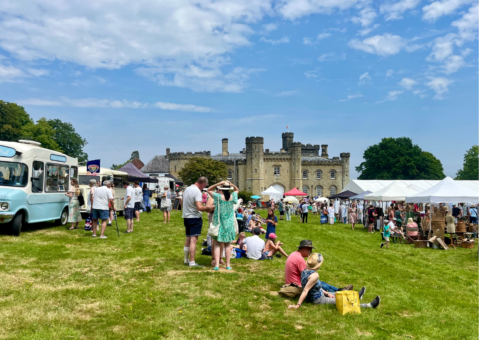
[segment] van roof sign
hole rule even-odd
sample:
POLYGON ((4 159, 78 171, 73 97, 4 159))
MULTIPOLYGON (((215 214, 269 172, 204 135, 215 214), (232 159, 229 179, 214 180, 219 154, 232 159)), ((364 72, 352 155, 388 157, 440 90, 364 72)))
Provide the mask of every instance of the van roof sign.
POLYGON ((52 154, 51 153, 50 158, 52 161, 65 162, 67 161, 67 158, 64 156, 52 154))
POLYGON ((0 157, 8 157, 10 158, 15 156, 16 154, 16 150, 12 148, 3 146, 0 146, 0 157))

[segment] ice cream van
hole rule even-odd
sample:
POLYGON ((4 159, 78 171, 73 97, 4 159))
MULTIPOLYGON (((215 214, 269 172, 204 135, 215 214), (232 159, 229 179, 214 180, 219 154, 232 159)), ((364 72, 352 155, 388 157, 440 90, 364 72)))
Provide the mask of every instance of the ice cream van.
POLYGON ((16 142, 8 142, 0 141, 0 228, 6 229, 14 235, 19 236, 24 225, 55 220, 57 224, 66 225, 68 218, 68 207, 69 199, 65 194, 70 188, 71 179, 78 179, 78 160, 62 153, 44 148, 36 141, 20 140, 16 142))

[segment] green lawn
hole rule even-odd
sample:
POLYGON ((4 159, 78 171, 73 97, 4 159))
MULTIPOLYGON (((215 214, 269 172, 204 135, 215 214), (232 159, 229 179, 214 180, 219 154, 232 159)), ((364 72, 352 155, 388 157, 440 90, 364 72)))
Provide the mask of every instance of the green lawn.
MULTIPOLYGON (((172 223, 164 225, 159 211, 149 214, 143 213, 134 233, 117 236, 115 227, 107 227, 107 240, 95 239, 83 230, 68 231, 65 227, 43 226, 25 232, 19 237, 0 235, 0 339, 283 339, 478 339, 478 262, 477 249, 438 250, 416 249, 410 245, 391 245, 389 250, 379 248, 380 238, 379 233, 367 234, 360 224, 354 232, 346 225, 320 226, 318 217, 311 217, 308 225, 299 224, 296 217, 292 222, 279 221, 277 233, 287 252, 292 252, 302 239, 311 239, 326 259, 319 273, 323 281, 339 286, 354 284, 356 290, 365 285, 367 289, 364 299, 367 303, 378 294, 383 301, 377 310, 366 309, 359 315, 340 316, 334 306, 317 306, 306 304, 296 311, 286 309, 289 302, 276 294, 283 283, 285 258, 264 261, 232 260, 233 272, 214 272, 209 265, 211 257, 197 255, 197 262, 208 266, 201 270, 190 270, 183 265, 184 230, 180 212, 172 212, 172 223)), ((126 229, 124 218, 119 218, 120 233, 126 229)), ((202 238, 206 238, 207 225, 205 221, 202 238)))

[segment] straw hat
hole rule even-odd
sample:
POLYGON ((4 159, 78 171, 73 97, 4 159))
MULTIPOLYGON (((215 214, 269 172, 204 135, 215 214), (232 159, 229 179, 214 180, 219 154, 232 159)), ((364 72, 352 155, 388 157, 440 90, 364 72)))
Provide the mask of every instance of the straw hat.
POLYGON ((312 253, 308 258, 306 262, 307 268, 311 270, 315 270, 319 269, 323 261, 323 256, 319 253, 312 253))
POLYGON ((224 185, 216 188, 219 190, 234 190, 234 188, 228 184, 224 184, 224 185))

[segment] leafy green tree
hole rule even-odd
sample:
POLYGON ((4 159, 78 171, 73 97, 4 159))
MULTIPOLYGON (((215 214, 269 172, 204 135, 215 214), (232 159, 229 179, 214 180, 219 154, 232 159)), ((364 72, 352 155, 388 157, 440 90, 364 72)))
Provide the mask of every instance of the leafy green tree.
POLYGON ((42 147, 56 151, 63 152, 62 148, 58 144, 54 139, 55 132, 46 119, 47 118, 40 118, 35 125, 35 123, 31 122, 25 125, 22 130, 22 139, 26 139, 35 141, 40 142, 42 147))
POLYGON ((187 162, 183 168, 179 173, 179 177, 180 176, 185 185, 190 185, 195 183, 199 177, 204 176, 208 179, 210 184, 213 184, 227 178, 227 166, 223 163, 209 158, 193 157, 187 162))
POLYGON ((479 145, 474 145, 468 150, 464 156, 463 168, 459 170, 456 174, 456 178, 454 179, 461 180, 479 180, 479 172, 478 168, 479 158, 479 145))
POLYGON ((84 162, 88 160, 88 156, 83 150, 83 149, 87 143, 86 139, 82 138, 75 130, 71 123, 64 122, 58 119, 47 120, 48 124, 54 129, 53 139, 59 146, 67 156, 78 158, 78 162, 84 162))
POLYGON ((33 121, 23 107, 16 104, 7 102, 0 100, 0 140, 7 141, 17 141, 22 138, 23 132, 22 133, 23 127, 31 123, 33 124, 33 121))
POLYGON ((413 145, 412 139, 405 137, 399 138, 383 138, 380 143, 369 147, 365 151, 363 157, 365 161, 360 164, 356 169, 360 174, 359 179, 384 179, 388 180, 403 179, 428 179, 439 180, 444 178, 445 176, 441 162, 430 153, 424 151, 417 145, 413 145))
POLYGON ((242 198, 244 203, 247 203, 248 201, 252 201, 251 196, 253 196, 253 193, 248 191, 243 190, 238 192, 238 199, 241 198, 242 198))

